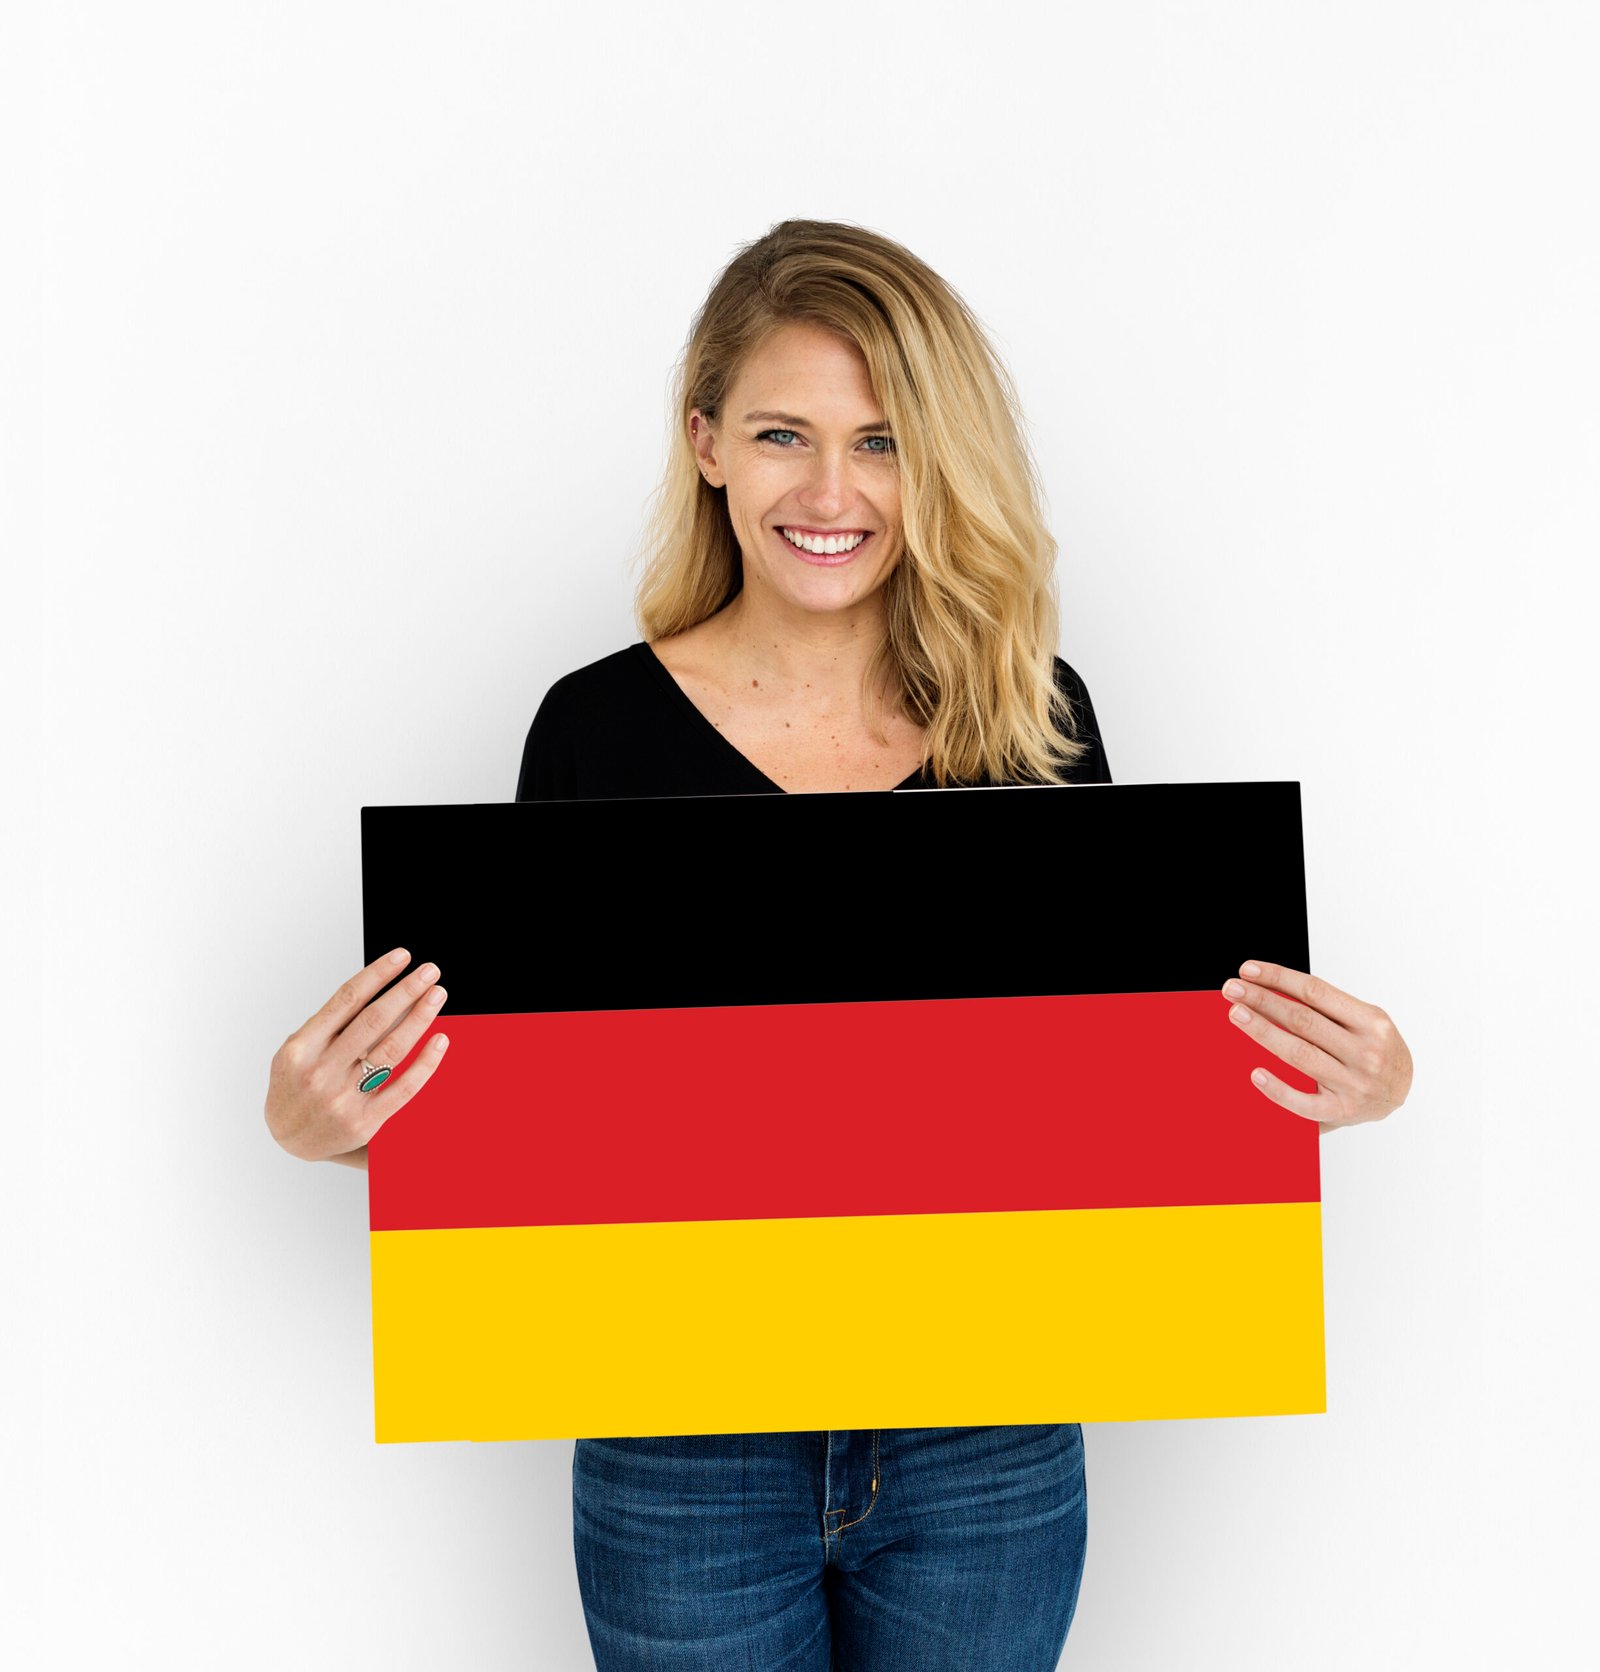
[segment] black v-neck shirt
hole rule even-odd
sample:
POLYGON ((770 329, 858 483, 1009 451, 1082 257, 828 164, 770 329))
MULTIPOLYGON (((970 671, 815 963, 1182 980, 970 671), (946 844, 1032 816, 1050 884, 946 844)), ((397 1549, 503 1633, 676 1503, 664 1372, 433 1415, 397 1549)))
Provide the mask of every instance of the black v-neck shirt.
MULTIPOLYGON (((640 641, 556 679, 533 718, 524 747, 515 800, 528 801, 727 794, 788 793, 739 751, 696 706, 646 641, 640 641)), ((1062 782, 1109 785, 1111 778, 1089 692, 1071 666, 1058 656, 1054 660, 1057 682, 1072 701, 1080 737, 1092 745, 1062 782)), ((919 769, 892 789, 937 789, 930 775, 919 769)), ((993 786, 986 776, 971 787, 993 786)))

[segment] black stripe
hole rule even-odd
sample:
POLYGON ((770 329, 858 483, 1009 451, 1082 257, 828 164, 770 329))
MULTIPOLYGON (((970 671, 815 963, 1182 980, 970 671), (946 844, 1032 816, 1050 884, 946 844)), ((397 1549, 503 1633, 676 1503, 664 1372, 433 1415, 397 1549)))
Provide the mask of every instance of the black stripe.
POLYGON ((365 961, 404 944, 417 962, 437 962, 449 996, 443 1015, 561 1010, 1190 990, 1219 986, 1246 957, 1309 968, 1300 796, 1298 782, 986 788, 912 793, 762 794, 361 808, 365 961))

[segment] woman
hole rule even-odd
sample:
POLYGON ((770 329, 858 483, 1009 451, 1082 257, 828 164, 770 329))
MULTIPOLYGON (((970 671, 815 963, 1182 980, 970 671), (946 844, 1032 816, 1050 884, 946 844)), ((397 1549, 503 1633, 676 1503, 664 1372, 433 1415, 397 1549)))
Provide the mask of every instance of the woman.
MULTIPOLYGON (((901 245, 849 224, 789 220, 740 252, 718 279, 695 321, 675 391, 678 432, 655 510, 636 607, 644 639, 556 680, 532 720, 516 798, 824 792, 1111 780, 1089 692, 1057 647, 1053 557, 1010 381, 975 320, 948 286, 901 245)), ((588 1629, 599 1672, 638 1668, 1054 1668, 1075 1610, 1085 1553, 1086 1497, 1081 1428, 1068 1425, 578 1439, 573 1462, 575 1555, 588 1629)), ((444 994, 430 965, 375 999, 396 968, 383 959, 349 981, 276 1054, 268 1100, 269 1127, 292 1154, 365 1166, 365 1140, 424 1085, 442 1058, 431 1050, 376 1090, 357 1092, 365 1063, 400 1063, 435 1019, 444 994)), ((1300 971, 1246 963, 1221 991, 1242 1001, 1222 1017, 1319 1083, 1308 1095, 1261 1071, 1262 1094, 1327 1129, 1387 1115, 1410 1089, 1410 1053, 1384 1012, 1300 971)), ((852 1311, 827 1291, 817 1321, 819 1363, 862 1350, 852 1311)), ((804 881, 850 899, 863 877, 849 855, 804 881)), ((725 896, 729 909, 758 910, 783 896, 778 885, 725 896)), ((758 856, 733 856, 729 877, 759 878, 758 856)))

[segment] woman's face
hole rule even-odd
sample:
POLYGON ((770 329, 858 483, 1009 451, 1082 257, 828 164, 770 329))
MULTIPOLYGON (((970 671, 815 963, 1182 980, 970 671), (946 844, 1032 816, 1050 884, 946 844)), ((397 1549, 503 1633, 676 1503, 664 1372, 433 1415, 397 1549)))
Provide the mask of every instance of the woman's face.
POLYGON ((707 481, 726 490, 727 507, 743 556, 743 583, 747 595, 817 613, 847 610, 874 595, 900 557, 899 480, 893 441, 872 391, 866 361, 855 344, 811 324, 789 324, 777 330, 745 362, 728 393, 720 422, 711 427, 697 408, 690 414, 691 432, 707 481), (833 552, 799 550, 783 531, 820 538, 849 537, 833 552))

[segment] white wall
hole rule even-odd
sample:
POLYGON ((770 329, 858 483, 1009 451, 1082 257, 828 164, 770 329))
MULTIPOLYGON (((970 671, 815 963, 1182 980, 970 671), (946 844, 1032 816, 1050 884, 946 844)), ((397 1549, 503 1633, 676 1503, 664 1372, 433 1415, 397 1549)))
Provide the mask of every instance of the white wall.
MULTIPOLYGON (((1111 1669, 1553 1664, 1592 1564, 1587 1181, 1594 1176, 1595 907, 1584 820, 1596 708, 1584 657, 1594 605, 1597 343, 1592 8, 1462 4, 971 6, 164 4, 41 6, 9 23, 12 251, 38 250, 9 310, 13 538, 6 680, 21 856, 8 868, 6 1306, 11 1581, 21 1666, 581 1668, 589 1663, 570 1549, 569 1444, 374 1446, 364 1177, 278 1151, 260 1118, 270 1053, 361 961, 358 807, 510 799, 527 722, 555 676, 632 641, 629 558, 662 447, 665 381, 695 306, 733 248, 789 214, 860 220, 908 243, 971 301, 1018 377, 1062 549, 1063 650, 1089 681, 1119 782, 1293 777, 1303 782, 1314 967, 1396 1017, 1416 1056, 1414 1095, 1390 1120, 1323 1140, 1329 1414, 1089 1428, 1090 1558, 1065 1665, 1111 1669)), ((1240 893, 1263 831, 1239 831, 1240 893)))

